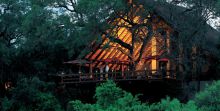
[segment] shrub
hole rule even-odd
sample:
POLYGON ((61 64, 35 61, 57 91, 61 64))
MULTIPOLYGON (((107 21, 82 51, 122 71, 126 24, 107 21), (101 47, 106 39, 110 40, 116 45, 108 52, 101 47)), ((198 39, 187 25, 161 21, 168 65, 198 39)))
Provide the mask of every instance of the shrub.
POLYGON ((196 105, 201 108, 199 109, 202 111, 220 111, 220 81, 216 81, 218 82, 212 82, 214 83, 206 87, 204 91, 202 91, 197 94, 196 93, 195 99, 196 105))
POLYGON ((186 104, 180 103, 180 101, 176 99, 172 99, 172 101, 168 96, 166 99, 162 99, 161 102, 156 103, 151 105, 141 103, 138 99, 137 96, 134 96, 130 93, 123 91, 121 88, 117 87, 115 83, 111 81, 109 81, 107 82, 102 84, 96 88, 96 92, 95 97, 97 100, 95 104, 85 104, 78 100, 72 101, 70 101, 67 109, 69 110, 67 111, 199 111, 196 109, 198 109, 194 102, 192 101, 190 101, 186 104))
POLYGON ((104 108, 104 109, 110 105, 116 104, 115 103, 118 99, 123 97, 123 96, 126 92, 121 89, 122 88, 117 87, 115 83, 112 81, 107 81, 107 82, 102 84, 96 88, 95 95, 94 97, 97 99, 97 105, 98 105, 103 108, 104 108))
POLYGON ((11 91, 11 96, 10 98, 6 98, 6 97, 3 99, 2 106, 3 111, 8 111, 6 110, 15 111, 31 111, 35 110, 42 111, 61 111, 61 107, 58 101, 55 97, 51 92, 51 89, 53 85, 50 83, 46 83, 42 81, 41 81, 37 78, 36 77, 29 79, 25 78, 18 81, 17 86, 13 89, 11 91))
POLYGON ((80 101, 78 100, 74 101, 70 101, 67 109, 69 110, 67 111, 148 111, 149 107, 147 105, 143 104, 138 100, 137 96, 134 97, 133 95, 129 93, 124 91, 120 88, 116 86, 116 84, 112 81, 107 81, 107 82, 102 84, 96 88, 96 92, 94 97, 98 100, 97 101, 95 104, 84 104, 80 101))
POLYGON ((150 105, 150 111, 198 111, 198 109, 196 105, 195 106, 195 102, 191 101, 190 100, 187 104, 179 103, 181 102, 177 99, 173 99, 171 100, 168 96, 166 99, 162 99, 161 102, 160 102, 150 105))

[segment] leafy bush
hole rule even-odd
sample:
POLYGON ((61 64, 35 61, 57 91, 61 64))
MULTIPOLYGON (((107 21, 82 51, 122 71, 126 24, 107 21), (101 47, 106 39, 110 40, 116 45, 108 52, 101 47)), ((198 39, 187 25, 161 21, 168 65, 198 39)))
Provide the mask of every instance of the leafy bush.
POLYGON ((113 81, 109 81, 105 83, 100 85, 100 86, 96 88, 95 95, 94 97, 97 99, 97 103, 100 107, 105 108, 109 106, 110 105, 116 104, 115 103, 118 99, 123 97, 123 95, 127 92, 124 92, 121 88, 117 87, 115 83, 113 81))
POLYGON ((29 79, 25 78, 18 81, 17 85, 11 92, 11 97, 9 98, 5 97, 2 102, 2 110, 5 111, 9 111, 7 110, 14 111, 31 111, 35 110, 42 111, 61 111, 61 107, 58 101, 53 95, 50 91, 51 91, 53 85, 50 83, 46 83, 42 81, 41 81, 37 78, 33 77, 35 78, 29 79))
MULTIPOLYGON (((145 103, 141 103, 141 101, 139 101, 137 96, 133 96, 132 94, 125 91, 120 88, 112 81, 108 81, 102 84, 96 88, 96 92, 94 98, 97 100, 95 104, 91 104, 83 103, 78 100, 70 101, 67 107, 67 111, 220 111, 220 81, 214 83, 206 88, 205 90, 198 93, 195 98, 194 101, 190 101, 186 104, 182 103, 177 99, 172 99, 168 97, 166 99, 162 99, 160 102, 156 103, 150 105, 145 103)), ((42 82, 37 78, 33 78, 31 79, 23 79, 19 81, 17 87, 11 91, 12 97, 8 98, 6 97, 2 99, 2 111, 31 111, 35 110, 40 111, 62 111, 60 104, 50 91, 53 85, 49 83, 42 82)))
POLYGON ((218 82, 215 82, 212 84, 206 87, 204 91, 202 91, 197 94, 196 93, 195 100, 196 104, 200 109, 202 111, 220 111, 220 81, 216 81, 218 82))
POLYGON ((191 101, 190 100, 187 104, 179 103, 181 102, 177 99, 175 99, 171 100, 168 96, 166 99, 162 99, 161 102, 160 102, 150 105, 150 111, 198 111, 198 109, 196 105, 195 106, 195 102, 191 101))
POLYGON ((98 101, 94 104, 85 104, 78 100, 69 102, 68 109, 68 111, 199 111, 196 109, 198 109, 194 102, 192 101, 190 101, 186 104, 181 104, 179 100, 175 99, 171 100, 168 96, 166 99, 162 99, 161 102, 156 103, 151 105, 141 103, 138 99, 137 96, 134 96, 130 93, 123 91, 121 88, 117 87, 115 83, 111 81, 109 81, 107 82, 102 84, 96 88, 96 92, 95 97, 97 100, 98 101))
POLYGON ((80 101, 78 100, 74 101, 70 101, 67 110, 68 108, 68 111, 107 111, 145 111, 143 110, 148 111, 149 107, 147 105, 143 104, 138 100, 137 96, 134 97, 132 94, 124 91, 120 88, 116 86, 116 84, 112 81, 107 81, 107 82, 102 84, 96 88, 96 93, 94 97, 98 100, 97 101, 95 104, 84 104, 80 101))

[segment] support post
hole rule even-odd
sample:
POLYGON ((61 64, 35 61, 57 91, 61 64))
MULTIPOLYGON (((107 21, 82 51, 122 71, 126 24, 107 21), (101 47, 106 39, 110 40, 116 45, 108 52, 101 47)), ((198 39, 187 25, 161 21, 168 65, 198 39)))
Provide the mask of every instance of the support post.
POLYGON ((93 65, 91 60, 89 64, 90 72, 89 70, 90 78, 94 79, 93 70, 93 65))

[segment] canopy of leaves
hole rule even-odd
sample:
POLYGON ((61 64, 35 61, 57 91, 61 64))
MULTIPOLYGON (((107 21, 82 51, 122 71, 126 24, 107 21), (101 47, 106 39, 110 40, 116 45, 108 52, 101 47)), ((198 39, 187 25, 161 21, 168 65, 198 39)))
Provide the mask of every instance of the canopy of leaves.
MULTIPOLYGON (((93 104, 83 103, 78 100, 70 101, 67 108, 67 111, 119 111, 117 110, 124 111, 219 111, 219 87, 220 81, 215 82, 202 91, 197 94, 194 100, 189 100, 186 104, 182 103, 177 99, 171 99, 168 97, 165 99, 163 99, 159 102, 151 104, 143 103, 139 100, 137 96, 134 96, 130 93, 125 91, 118 87, 115 83, 111 81, 107 81, 107 82, 100 85, 96 88, 95 98, 97 101, 93 104)), ((2 99, 1 106, 1 110, 6 111, 10 110, 11 111, 30 111, 35 110, 48 111, 62 111, 60 104, 51 91, 53 89, 53 85, 50 83, 46 83, 36 78, 29 79, 25 78, 20 80, 15 88, 11 90, 11 97, 6 97, 2 99)))
POLYGON ((51 91, 53 88, 53 84, 44 82, 39 80, 39 79, 35 77, 31 79, 26 78, 19 80, 16 87, 10 91, 11 95, 11 97, 7 98, 6 96, 2 101, 2 110, 5 111, 31 111, 35 110, 46 111, 62 111, 61 107, 58 101, 51 91))
POLYGON ((220 81, 215 81, 217 82, 214 82, 210 85, 205 88, 204 91, 202 91, 197 94, 196 93, 195 101, 197 106, 203 111, 216 111, 220 110, 220 92, 219 94, 220 86, 220 81))
POLYGON ((34 0, 1 0, 0 5, 1 9, 0 14, 0 56, 1 68, 0 66, 1 73, 0 77, 2 81, 13 77, 16 78, 17 73, 30 74, 32 71, 36 74, 43 74, 51 72, 56 72, 62 69, 63 67, 62 63, 69 58, 73 57, 82 45, 77 42, 77 34, 80 34, 75 31, 74 24, 72 24, 71 19, 68 15, 58 13, 49 5, 50 1, 34 0))
MULTIPOLYGON (((64 70, 63 62, 77 57, 82 50, 84 48, 93 41, 96 40, 100 42, 102 39, 102 35, 107 29, 114 28, 109 23, 122 14, 121 12, 130 12, 127 0, 0 0, 0 7, 1 8, 0 15, 0 65, 1 76, 0 74, 1 83, 12 77, 16 78, 16 75, 21 74, 26 74, 30 76, 33 74, 38 74, 43 75, 50 73, 56 73, 61 70, 64 70)), ((204 35, 206 31, 201 30, 204 22, 199 20, 205 20, 210 18, 209 12, 213 12, 216 17, 219 13, 219 6, 220 2, 215 0, 208 2, 204 0, 182 0, 181 3, 193 4, 189 8, 184 11, 184 14, 189 16, 194 15, 196 19, 191 19, 191 21, 186 23, 184 19, 173 18, 171 15, 170 18, 181 21, 181 25, 180 22, 173 23, 174 27, 185 26, 180 29, 187 29, 187 31, 178 30, 180 35, 179 40, 182 41, 185 46, 185 52, 191 52, 191 46, 195 43, 202 47, 204 46, 207 49, 212 49, 205 44, 204 40, 204 35), (191 35, 196 36, 192 39, 191 35), (192 25, 196 27, 191 27, 192 25)), ((144 7, 147 11, 154 12, 155 10, 152 3, 148 3, 144 7)), ((137 4, 144 3, 143 1, 135 0, 133 1, 137 4)), ((172 9, 169 5, 165 5, 161 4, 160 6, 172 9)), ((170 3, 176 5, 181 4, 174 1, 170 3)), ((189 60, 183 60, 187 62, 185 66, 189 66, 189 60)), ((170 10, 174 12, 177 10, 170 10)), ((198 61, 202 61, 204 63, 200 58, 198 61)), ((214 50, 213 52, 218 52, 214 50)))
POLYGON ((129 93, 122 90, 121 88, 117 87, 115 83, 111 81, 109 81, 107 82, 102 84, 96 88, 96 92, 95 97, 97 100, 98 101, 94 104, 85 104, 78 100, 72 101, 70 101, 67 109, 70 111, 74 110, 77 111, 119 111, 117 110, 124 111, 190 111, 198 111, 198 109, 197 107, 193 101, 190 101, 186 104, 180 103, 180 101, 176 99, 171 100, 170 98, 162 99, 161 102, 160 102, 150 105, 142 103, 138 100, 137 96, 134 97, 133 95, 129 93))

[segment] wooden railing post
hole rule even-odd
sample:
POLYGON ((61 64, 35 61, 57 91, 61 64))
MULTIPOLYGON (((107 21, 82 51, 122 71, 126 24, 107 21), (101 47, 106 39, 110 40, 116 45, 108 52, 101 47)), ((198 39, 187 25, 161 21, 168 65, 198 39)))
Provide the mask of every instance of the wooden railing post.
POLYGON ((61 76, 61 83, 62 85, 64 81, 63 80, 63 76, 61 76))
POLYGON ((81 72, 79 72, 79 82, 81 82, 81 72))

